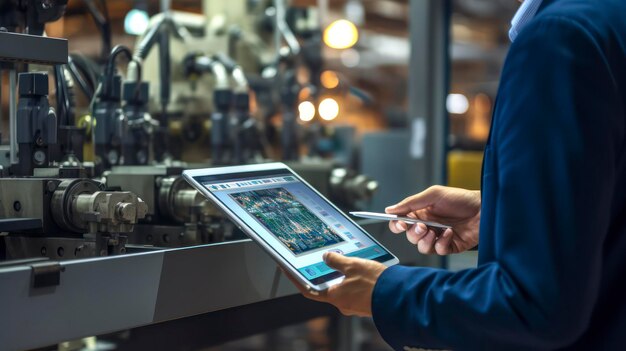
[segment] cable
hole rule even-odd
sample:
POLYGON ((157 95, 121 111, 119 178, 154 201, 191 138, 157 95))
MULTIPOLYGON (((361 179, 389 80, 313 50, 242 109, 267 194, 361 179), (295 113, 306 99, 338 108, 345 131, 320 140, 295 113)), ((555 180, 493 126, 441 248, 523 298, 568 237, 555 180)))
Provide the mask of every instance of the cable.
POLYGON ((68 64, 66 65, 73 79, 78 85, 81 89, 81 90, 90 101, 93 97, 93 90, 81 75, 71 56, 68 59, 68 64))
POLYGON ((123 54, 125 55, 128 61, 133 61, 133 57, 132 53, 128 47, 121 45, 116 45, 112 50, 109 56, 105 70, 105 75, 111 76, 114 74, 115 66, 115 62, 118 55, 123 54))
POLYGON ((105 61, 110 50, 111 46, 111 30, 109 14, 107 5, 105 0, 100 0, 101 6, 103 10, 102 13, 95 4, 93 0, 83 0, 93 18, 95 23, 99 30, 101 34, 102 40, 102 46, 100 58, 103 61, 105 61))
POLYGON ((57 108, 61 117, 65 121, 64 125, 71 125, 70 120, 71 108, 71 104, 67 84, 67 80, 63 71, 63 65, 55 65, 54 69, 55 75, 56 92, 57 108))
MULTIPOLYGON (((102 79, 100 81, 94 93, 90 103, 89 109, 92 110, 95 102, 101 93, 108 94, 110 90, 109 83, 110 85, 115 75, 116 60, 119 55, 123 54, 129 62, 129 68, 133 62, 136 68, 137 82, 141 82, 142 76, 141 62, 133 57, 132 53, 128 47, 121 45, 117 45, 112 49, 105 66, 102 79)), ((136 84, 133 98, 138 99, 140 95, 140 84, 136 84)))
POLYGON ((92 91, 92 96, 98 84, 99 74, 100 76, 102 67, 92 60, 80 54, 72 53, 70 56, 72 60, 72 63, 85 80, 85 82, 89 88, 90 91, 92 91))

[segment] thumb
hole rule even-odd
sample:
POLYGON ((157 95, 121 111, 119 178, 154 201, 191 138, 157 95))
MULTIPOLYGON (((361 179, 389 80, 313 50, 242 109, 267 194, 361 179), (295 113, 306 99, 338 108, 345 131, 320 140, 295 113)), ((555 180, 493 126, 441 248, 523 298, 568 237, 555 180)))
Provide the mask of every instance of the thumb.
POLYGON ((323 257, 325 263, 330 267, 343 273, 345 273, 345 271, 350 262, 350 258, 347 257, 338 253, 332 252, 326 252, 323 257))

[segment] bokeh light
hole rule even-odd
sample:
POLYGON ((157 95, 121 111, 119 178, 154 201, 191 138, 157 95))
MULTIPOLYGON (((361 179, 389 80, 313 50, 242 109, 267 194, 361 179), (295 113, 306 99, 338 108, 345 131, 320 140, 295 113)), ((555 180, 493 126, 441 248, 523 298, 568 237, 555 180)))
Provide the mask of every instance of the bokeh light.
POLYGON ((315 107, 313 103, 309 101, 302 101, 298 106, 299 116, 300 120, 307 122, 312 120, 314 118, 315 114, 315 107))
POLYGON ((333 22, 326 28, 323 34, 323 42, 329 47, 335 49, 349 49, 357 43, 359 36, 358 30, 352 22, 344 19, 340 19, 333 22))
POLYGON ((468 111, 469 107, 469 100, 465 95, 461 94, 449 94, 447 98, 446 105, 448 112, 452 114, 464 114, 468 111))
POLYGON ((334 119, 338 116, 339 112, 339 104, 335 99, 331 98, 324 98, 320 103, 318 109, 321 118, 325 120, 330 121, 334 119))
POLYGON ((328 70, 321 73, 320 79, 323 86, 327 89, 332 89, 336 88, 339 84, 339 79, 337 73, 333 71, 328 70))

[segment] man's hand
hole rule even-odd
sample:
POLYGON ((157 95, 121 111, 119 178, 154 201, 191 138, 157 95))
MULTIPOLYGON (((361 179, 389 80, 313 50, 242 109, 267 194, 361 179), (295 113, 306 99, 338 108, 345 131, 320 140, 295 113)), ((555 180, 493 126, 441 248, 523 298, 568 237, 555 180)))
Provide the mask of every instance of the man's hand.
POLYGON ((317 294, 313 294, 292 277, 289 273, 285 272, 287 276, 301 292, 306 297, 313 300, 329 303, 335 306, 345 315, 353 315, 365 317, 369 317, 372 315, 371 306, 372 296, 374 287, 378 278, 387 267, 379 262, 357 258, 347 257, 337 253, 325 253, 324 260, 327 265, 332 268, 343 273, 346 276, 340 284, 331 286, 330 288, 317 294))
POLYGON ((471 191, 463 189, 439 186, 433 186, 424 191, 407 198, 395 205, 386 208, 386 213, 400 215, 428 221, 433 221, 452 226, 439 235, 423 224, 408 225, 404 222, 398 221, 390 221, 389 226, 390 230, 395 233, 406 232, 407 240, 418 247, 419 252, 426 254, 436 253, 442 255, 462 252, 477 245, 479 240, 479 231, 481 202, 480 191, 471 191))

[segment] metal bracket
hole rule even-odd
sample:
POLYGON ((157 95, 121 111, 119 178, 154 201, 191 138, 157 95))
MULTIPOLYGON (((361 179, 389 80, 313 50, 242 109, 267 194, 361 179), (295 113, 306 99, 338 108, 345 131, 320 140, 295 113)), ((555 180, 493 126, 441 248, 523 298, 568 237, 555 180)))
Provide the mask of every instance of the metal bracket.
POLYGON ((60 274, 65 268, 61 266, 59 262, 46 262, 42 263, 38 263, 31 265, 32 273, 32 288, 40 288, 51 287, 60 285, 60 274))

